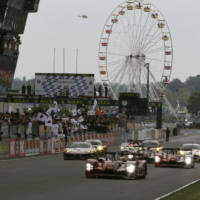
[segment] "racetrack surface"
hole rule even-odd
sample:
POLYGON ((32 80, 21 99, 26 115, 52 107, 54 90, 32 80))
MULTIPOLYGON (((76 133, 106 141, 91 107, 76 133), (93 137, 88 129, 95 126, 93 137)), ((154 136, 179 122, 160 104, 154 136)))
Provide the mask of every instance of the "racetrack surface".
MULTIPOLYGON (((162 195, 170 192, 188 183, 200 178, 200 164, 196 164, 194 169, 161 168, 155 168, 151 163, 148 168, 148 177, 144 180, 134 180, 108 179, 88 179, 84 177, 85 161, 64 161, 61 155, 54 155, 50 156, 47 156, 28 158, 16 160, 0 161, 0 199, 5 200, 65 200, 63 199, 72 200, 100 200, 104 199, 115 200, 152 200, 162 195)), ((185 138, 191 140, 191 136, 190 138, 185 138)))

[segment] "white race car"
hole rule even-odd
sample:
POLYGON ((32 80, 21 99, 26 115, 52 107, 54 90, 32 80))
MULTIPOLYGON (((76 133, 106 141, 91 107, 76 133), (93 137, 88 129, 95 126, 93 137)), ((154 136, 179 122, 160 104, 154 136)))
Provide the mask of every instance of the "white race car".
POLYGON ((185 143, 181 145, 181 148, 185 148, 192 149, 192 154, 193 156, 195 161, 200 162, 200 144, 194 143, 185 143))
POLYGON ((93 147, 90 143, 86 142, 75 142, 73 143, 64 149, 63 156, 64 160, 73 159, 84 159, 92 157, 96 152, 96 148, 93 147))
POLYGON ((139 140, 130 140, 127 142, 125 142, 121 144, 120 148, 121 152, 128 152, 133 151, 131 152, 135 151, 138 152, 136 151, 142 150, 141 141, 139 140))
POLYGON ((159 142, 158 140, 153 140, 147 139, 149 140, 145 140, 142 142, 142 146, 147 156, 148 160, 153 161, 156 153, 160 151, 162 148, 162 147, 159 142))

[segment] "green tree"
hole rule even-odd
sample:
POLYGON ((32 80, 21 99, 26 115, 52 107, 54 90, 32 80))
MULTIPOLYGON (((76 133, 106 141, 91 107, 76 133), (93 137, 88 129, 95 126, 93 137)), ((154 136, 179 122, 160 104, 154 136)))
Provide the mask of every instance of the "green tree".
POLYGON ((182 82, 180 81, 182 80, 180 80, 176 78, 177 79, 173 79, 170 83, 167 88, 173 92, 178 92, 179 90, 180 89, 184 87, 184 83, 182 82))
POLYGON ((185 87, 189 89, 188 90, 192 91, 190 92, 200 91, 200 75, 196 75, 198 76, 190 77, 188 78, 185 83, 185 87))
POLYGON ((190 113, 197 114, 200 110, 200 92, 195 92, 189 97, 188 102, 188 106, 187 106, 190 113))

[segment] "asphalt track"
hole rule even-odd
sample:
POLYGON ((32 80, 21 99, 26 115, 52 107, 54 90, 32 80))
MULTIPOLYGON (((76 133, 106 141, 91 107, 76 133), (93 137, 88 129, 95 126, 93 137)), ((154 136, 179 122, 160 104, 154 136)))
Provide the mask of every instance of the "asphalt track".
MULTIPOLYGON (((62 155, 54 155, 50 156, 47 156, 28 158, 16 160, 0 161, 0 199, 3 200, 76 200, 100 200, 104 199, 115 200, 151 200, 170 192, 188 183, 200 178, 200 164, 196 164, 194 169, 161 168, 156 168, 152 165, 149 165, 148 170, 148 177, 144 180, 131 180, 133 181, 117 179, 86 179, 84 175, 85 161, 65 161, 62 159, 62 155)), ((194 139, 192 137, 186 137, 185 141, 194 139)))

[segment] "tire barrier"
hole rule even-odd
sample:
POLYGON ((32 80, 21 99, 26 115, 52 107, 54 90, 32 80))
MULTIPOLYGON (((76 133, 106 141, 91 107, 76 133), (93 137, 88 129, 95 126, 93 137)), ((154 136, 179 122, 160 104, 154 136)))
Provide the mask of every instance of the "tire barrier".
MULTIPOLYGON (((20 157, 24 157, 49 154, 54 154, 63 152, 63 151, 65 147, 65 138, 63 137, 61 138, 53 138, 43 139, 37 138, 31 139, 33 138, 23 139, 10 139, 0 143, 0 159, 15 158, 20 157)), ((114 134, 110 133, 106 134, 88 134, 77 136, 69 136, 67 142, 68 140, 68 144, 70 144, 77 141, 84 141, 88 139, 100 139, 104 144, 108 145, 112 145, 114 141, 114 134)))

